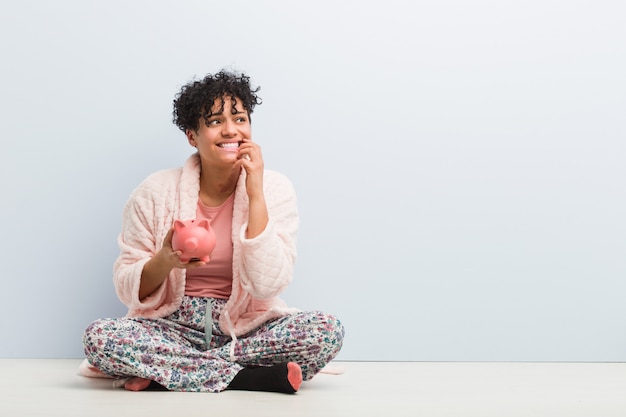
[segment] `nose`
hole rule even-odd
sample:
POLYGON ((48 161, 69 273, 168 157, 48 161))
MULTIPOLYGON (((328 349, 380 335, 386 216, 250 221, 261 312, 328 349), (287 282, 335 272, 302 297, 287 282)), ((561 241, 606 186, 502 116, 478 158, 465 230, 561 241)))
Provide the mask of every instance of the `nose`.
POLYGON ((236 130, 235 125, 232 121, 228 120, 222 124, 222 135, 226 137, 230 137, 235 135, 236 134, 236 130))

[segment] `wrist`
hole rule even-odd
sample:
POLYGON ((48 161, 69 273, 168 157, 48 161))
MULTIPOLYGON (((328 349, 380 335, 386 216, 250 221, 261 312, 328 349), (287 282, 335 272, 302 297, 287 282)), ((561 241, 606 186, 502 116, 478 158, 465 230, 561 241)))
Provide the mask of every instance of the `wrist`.
POLYGON ((166 271, 168 274, 175 266, 174 260, 170 257, 163 248, 157 252, 149 262, 151 262, 155 268, 161 271, 166 271))

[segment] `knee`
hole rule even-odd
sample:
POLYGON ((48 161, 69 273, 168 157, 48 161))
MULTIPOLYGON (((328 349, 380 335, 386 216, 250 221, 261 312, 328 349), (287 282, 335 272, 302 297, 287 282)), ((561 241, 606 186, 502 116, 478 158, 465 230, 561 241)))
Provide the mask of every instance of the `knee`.
POLYGON ((318 322, 317 329, 320 334, 318 340, 323 344, 327 346, 332 350, 334 350, 336 354, 342 347, 345 334, 345 329, 341 321, 336 316, 329 314, 318 312, 318 322))
POLYGON ((339 342, 339 349, 343 345, 343 341, 345 336, 345 328, 343 324, 339 319, 335 318, 336 322, 336 332, 339 342))
POLYGON ((88 325, 83 334, 83 345, 85 354, 89 357, 96 353, 96 352, 104 350, 107 344, 106 341, 110 333, 111 325, 111 320, 103 319, 99 319, 88 325))
POLYGON ((107 326, 108 320, 104 319, 98 319, 87 326, 83 334, 83 340, 91 338, 96 338, 104 333, 107 326))
POLYGON ((330 326, 332 328, 336 338, 340 345, 344 342, 343 341, 345 334, 345 329, 342 323, 336 316, 332 315, 327 315, 330 326))

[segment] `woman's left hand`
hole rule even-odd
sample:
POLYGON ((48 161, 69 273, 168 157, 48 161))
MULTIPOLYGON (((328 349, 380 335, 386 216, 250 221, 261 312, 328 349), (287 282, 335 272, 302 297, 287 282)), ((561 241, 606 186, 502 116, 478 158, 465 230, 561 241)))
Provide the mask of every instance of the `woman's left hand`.
POLYGON ((240 167, 245 169, 247 175, 246 182, 246 187, 248 196, 250 199, 263 196, 263 180, 264 164, 261 147, 250 139, 243 139, 243 143, 239 147, 238 161, 235 163, 235 167, 240 167))
POLYGON ((264 164, 260 146, 249 139, 244 139, 239 149, 238 161, 234 164, 246 170, 246 189, 249 200, 248 226, 246 232, 246 238, 251 239, 263 232, 268 222, 268 213, 263 192, 263 182, 264 164))

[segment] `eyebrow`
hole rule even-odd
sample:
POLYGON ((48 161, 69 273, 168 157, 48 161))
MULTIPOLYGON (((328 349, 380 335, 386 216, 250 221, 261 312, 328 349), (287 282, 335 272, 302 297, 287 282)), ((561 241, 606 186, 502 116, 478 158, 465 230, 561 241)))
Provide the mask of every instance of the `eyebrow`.
MULTIPOLYGON (((220 116, 224 114, 224 112, 222 111, 218 112, 216 112, 212 113, 209 117, 218 116, 220 116)), ((238 111, 234 113, 231 112, 230 114, 235 115, 243 114, 247 114, 247 112, 245 111, 238 111)))

